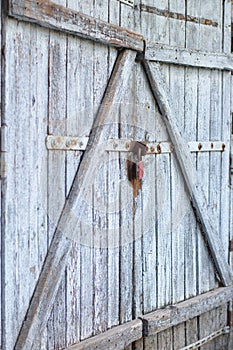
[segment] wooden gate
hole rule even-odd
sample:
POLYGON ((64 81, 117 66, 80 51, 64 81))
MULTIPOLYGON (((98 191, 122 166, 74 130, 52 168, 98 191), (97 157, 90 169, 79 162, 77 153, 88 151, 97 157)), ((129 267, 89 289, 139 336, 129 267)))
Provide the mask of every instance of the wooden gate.
POLYGON ((230 218, 230 175, 231 71, 233 67, 230 45, 231 1, 213 1, 209 4, 187 0, 162 0, 156 1, 123 0, 79 1, 9 0, 6 8, 2 8, 2 126, 1 149, 6 167, 2 175, 2 267, 2 349, 34 349, 193 349, 201 346, 205 349, 230 349, 231 306, 233 291, 233 275, 229 262, 230 218))

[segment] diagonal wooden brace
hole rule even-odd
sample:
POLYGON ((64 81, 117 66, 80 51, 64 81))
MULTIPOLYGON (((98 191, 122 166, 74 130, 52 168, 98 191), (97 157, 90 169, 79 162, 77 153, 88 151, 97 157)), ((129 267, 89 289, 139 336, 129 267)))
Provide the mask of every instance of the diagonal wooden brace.
POLYGON ((207 209, 207 204, 205 196, 201 186, 198 185, 197 178, 197 174, 191 159, 189 150, 181 135, 177 126, 175 120, 170 104, 172 103, 172 98, 170 95, 162 74, 160 68, 159 64, 152 64, 144 60, 142 63, 152 90, 155 99, 158 105, 172 142, 174 146, 175 153, 185 180, 196 216, 201 228, 204 238, 207 243, 216 268, 223 285, 226 286, 232 285, 233 281, 232 271, 225 258, 225 254, 217 232, 213 228, 207 209))
POLYGON ((136 56, 136 52, 129 50, 125 50, 120 53, 116 62, 95 121, 93 126, 92 133, 81 163, 76 175, 70 192, 63 209, 47 255, 37 284, 14 348, 16 350, 29 350, 35 345, 40 335, 41 331, 47 324, 65 268, 67 260, 72 244, 72 240, 66 237, 67 228, 70 231, 77 229, 83 210, 82 201, 86 185, 92 176, 93 163, 98 159, 98 153, 102 143, 112 126, 112 122, 116 106, 120 103, 121 99, 125 92, 128 80, 134 64, 136 56))

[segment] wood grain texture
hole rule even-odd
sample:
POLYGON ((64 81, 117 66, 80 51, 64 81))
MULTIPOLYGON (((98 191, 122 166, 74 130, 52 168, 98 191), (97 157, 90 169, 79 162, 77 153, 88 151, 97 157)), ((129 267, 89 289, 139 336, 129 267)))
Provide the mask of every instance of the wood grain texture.
POLYGON ((175 45, 173 41, 171 45, 167 45, 159 43, 155 43, 146 41, 145 59, 151 61, 159 61, 164 63, 168 63, 178 65, 195 67, 211 69, 228 70, 233 70, 232 58, 232 54, 226 54, 215 52, 205 51, 201 51, 190 49, 185 48, 180 44, 175 45))
POLYGON ((170 306, 164 309, 161 309, 144 316, 143 317, 144 328, 144 332, 147 336, 151 336, 169 328, 196 317, 204 313, 212 310, 231 300, 232 298, 232 287, 227 287, 223 288, 219 288, 213 291, 209 292, 203 294, 182 302, 170 306))
POLYGON ((126 347, 142 337, 142 320, 135 320, 130 322, 129 322, 119 326, 115 327, 108 331, 96 336, 86 340, 80 343, 67 348, 67 350, 94 350, 92 349, 101 350, 112 350, 110 349, 124 350, 126 347))
MULTIPOLYGON (((123 51, 119 56, 118 60, 110 80, 108 87, 93 128, 96 132, 92 136, 86 152, 86 156, 76 176, 66 204, 62 212, 45 261, 29 308, 14 349, 30 349, 33 342, 38 336, 38 330, 42 328, 46 324, 58 290, 63 272, 65 268, 68 254, 71 248, 71 240, 64 235, 67 234, 67 228, 73 228, 77 227, 77 222, 79 222, 79 218, 72 214, 72 210, 78 205, 82 206, 80 187, 90 178, 90 170, 91 172, 90 162, 95 152, 98 151, 97 146, 103 140, 104 136, 101 132, 104 123, 112 118, 111 111, 111 106, 115 103, 119 102, 121 98, 132 68, 136 54, 132 51, 123 51)), ((81 216, 83 208, 80 207, 79 212, 81 216)))
POLYGON ((202 191, 202 189, 197 189, 198 187, 196 177, 196 172, 189 154, 186 149, 187 147, 184 142, 177 127, 170 108, 170 104, 171 98, 168 93, 167 89, 158 66, 153 69, 152 66, 144 61, 143 64, 156 100, 158 103, 170 136, 176 150, 176 154, 190 194, 193 206, 195 209, 197 217, 202 227, 203 233, 210 249, 215 263, 216 268, 225 287, 226 286, 232 284, 232 273, 227 262, 223 257, 223 249, 221 243, 218 239, 211 226, 208 215, 206 211, 206 201, 205 196, 202 191))
MULTIPOLYGON (((174 304, 185 299, 185 283, 181 282, 186 280, 185 271, 185 265, 188 263, 185 259, 185 241, 189 239, 187 230, 185 224, 184 217, 188 210, 189 206, 189 197, 187 193, 183 176, 178 164, 174 153, 171 157, 171 206, 172 210, 171 231, 171 259, 172 263, 171 268, 172 272, 171 283, 172 297, 171 304, 174 304)), ((184 120, 185 104, 185 93, 184 89, 185 79, 185 69, 181 66, 170 65, 169 91, 172 96, 176 96, 174 107, 174 114, 176 124, 179 125, 179 129, 184 133, 185 119, 184 120)), ((169 29, 170 37, 170 44, 179 46, 185 46, 185 22, 179 22, 173 19, 170 19, 169 29)), ((172 334, 173 347, 179 349, 185 345, 185 324, 182 323, 175 327, 171 330, 172 334)), ((169 10, 181 13, 185 16, 185 3, 181 0, 170 2, 169 10)))
POLYGON ((141 52, 144 46, 142 36, 120 27, 108 24, 108 23, 67 8, 51 1, 45 1, 41 0, 37 1, 23 0, 18 1, 10 0, 9 7, 9 15, 21 20, 31 21, 45 27, 69 33, 84 38, 101 42, 108 45, 132 49, 141 52))

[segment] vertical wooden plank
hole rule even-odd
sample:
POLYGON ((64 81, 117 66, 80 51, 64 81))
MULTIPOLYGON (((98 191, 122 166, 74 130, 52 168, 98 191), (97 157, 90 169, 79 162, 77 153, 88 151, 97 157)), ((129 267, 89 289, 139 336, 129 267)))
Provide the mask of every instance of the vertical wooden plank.
MULTIPOLYGON (((93 189, 94 196, 93 200, 94 220, 93 235, 94 233, 94 282, 94 303, 93 318, 94 322, 93 327, 94 334, 106 331, 108 323, 108 307, 107 290, 108 282, 107 278, 108 274, 108 253, 107 216, 107 198, 106 198, 108 178, 108 164, 107 153, 103 160, 94 182, 93 189)), ((94 47, 93 59, 94 63, 94 77, 93 96, 94 106, 97 108, 100 104, 106 88, 108 79, 108 49, 99 44, 95 44, 94 47)), ((108 0, 103 0, 95 3, 93 16, 108 21, 108 0)))
MULTIPOLYGON (((134 238, 134 229, 133 225, 134 207, 135 203, 133 195, 133 190, 129 183, 127 178, 126 163, 122 155, 120 155, 120 174, 122 183, 127 184, 125 189, 122 185, 120 191, 120 219, 121 223, 120 230, 120 323, 124 323, 133 319, 133 291, 134 251, 133 252, 134 246, 133 242, 134 238), (127 208, 122 209, 122 203, 127 203, 127 208)), ((133 71, 131 76, 131 80, 128 84, 128 89, 121 103, 120 110, 120 138, 129 138, 134 139, 134 137, 133 116, 134 106, 132 102, 134 101, 134 94, 135 72, 133 71)), ((121 2, 120 9, 120 20, 119 24, 124 27, 133 28, 134 24, 134 17, 132 9, 121 2)))
MULTIPOLYGON (((218 72, 214 71, 204 72, 199 69, 199 96, 205 91, 205 100, 199 97, 199 107, 200 112, 198 120, 198 136, 199 140, 205 140, 205 136, 210 140, 220 139, 219 124, 221 117, 221 100, 218 95, 219 91, 221 91, 221 81, 219 81, 218 72), (206 123, 202 124, 205 119, 206 123), (208 106, 206 109, 207 103, 208 100, 208 106)), ((213 213, 216 220, 214 223, 218 233, 219 225, 218 217, 219 215, 218 209, 219 205, 219 183, 220 169, 219 154, 200 155, 198 157, 198 168, 201 172, 200 173, 203 177, 203 188, 208 199, 209 210, 213 213), (203 171, 204 166, 206 170, 203 171)), ((206 250, 202 248, 200 264, 200 270, 203 277, 200 281, 200 291, 210 289, 212 289, 217 286, 213 264, 206 250), (208 267, 207 276, 209 276, 204 278, 205 273, 203 268, 205 265, 208 267)), ((221 51, 221 31, 215 29, 216 36, 214 38, 213 32, 209 27, 200 25, 200 39, 199 48, 211 51, 221 51), (206 43, 206 36, 210 37, 208 43, 206 43)), ((217 327, 216 322, 216 318, 214 313, 210 313, 199 317, 199 334, 200 338, 207 336, 212 331, 217 327)), ((219 8, 220 2, 214 0, 215 13, 219 13, 219 17, 218 21, 221 22, 222 17, 221 8, 219 8)), ((213 345, 210 343, 201 348, 206 350, 211 349, 213 345)), ((207 5, 204 9, 208 8, 213 17, 214 14, 207 5)), ((200 5, 200 11, 202 8, 200 5)))
MULTIPOLYGON (((156 264, 157 260, 156 251, 156 223, 155 221, 157 216, 156 209, 156 197, 155 184, 156 180, 155 165, 155 155, 147 155, 144 159, 144 174, 142 182, 142 194, 141 198, 142 204, 142 225, 139 225, 138 230, 141 230, 142 239, 141 246, 141 258, 139 248, 135 249, 142 261, 142 312, 144 314, 156 309, 157 303, 157 268, 156 264)), ((159 114, 154 102, 154 100, 147 82, 143 71, 138 66, 136 73, 137 82, 136 89, 137 117, 138 117, 137 128, 143 132, 139 135, 141 140, 154 141, 156 138, 156 119, 159 114)), ((154 21, 154 17, 144 12, 138 14, 136 21, 137 25, 135 29, 139 32, 143 32, 144 37, 150 37, 154 21)), ((136 5, 140 6, 139 1, 136 5)))
MULTIPOLYGON (((80 38, 68 37, 67 40, 67 122, 67 135, 74 136, 79 136, 84 135, 90 127, 91 121, 88 121, 85 126, 84 118, 83 103, 82 99, 83 95, 81 91, 86 89, 83 85, 89 85, 89 80, 82 81, 82 47, 80 38)), ((75 343, 80 340, 80 291, 81 287, 80 274, 80 240, 74 240, 67 263, 66 274, 67 277, 66 282, 66 326, 64 322, 64 327, 66 327, 66 340, 67 346, 75 343)), ((82 152, 67 152, 66 157, 66 194, 68 194, 81 159, 82 152)), ((78 1, 72 0, 68 0, 67 6, 75 10, 79 10, 80 6, 78 1)), ((79 225, 79 229, 81 229, 81 225, 79 225)))
MULTIPOLYGON (((184 180, 174 156, 171 156, 171 197, 172 219, 171 232, 172 230, 172 240, 171 247, 172 251, 171 255, 172 263, 171 269, 172 291, 172 303, 177 303, 185 298, 185 261, 184 243, 186 238, 185 235, 186 232, 183 219, 188 206, 188 200, 186 196, 184 180)), ((177 119, 177 124, 183 133, 184 127, 184 68, 180 67, 170 66, 170 93, 175 96, 174 100, 176 104, 174 106, 177 119)), ((176 20, 170 19, 170 45, 185 46, 185 22, 179 23, 176 20)), ((183 323, 172 329, 173 337, 173 348, 182 348, 185 344, 185 328, 183 323)), ((170 11, 185 14, 185 5, 183 1, 175 1, 170 3, 170 11)))
POLYGON ((7 175, 8 179, 4 181, 2 192, 5 204, 3 210, 3 221, 5 234, 2 246, 4 254, 5 264, 3 271, 3 280, 4 286, 2 298, 3 313, 2 317, 3 323, 3 333, 2 346, 6 349, 12 349, 23 318, 23 313, 25 312, 30 299, 30 272, 28 260, 30 261, 29 231, 30 181, 30 134, 29 91, 30 64, 29 59, 30 35, 30 26, 22 24, 17 26, 16 22, 5 20, 6 30, 4 56, 5 71, 3 77, 5 80, 4 92, 5 96, 4 105, 4 122, 8 125, 10 132, 9 137, 12 137, 12 141, 8 146, 10 151, 8 155, 8 171, 7 175), (22 92, 21 86, 25 86, 22 92))
MULTIPOLYGON (((110 239, 108 242, 108 328, 119 324, 120 320, 119 312, 120 308, 120 255, 120 235, 119 237, 120 229, 120 175, 120 154, 108 153, 108 186, 107 184, 108 191, 108 235, 110 239)), ((112 2, 109 0, 108 5, 108 18, 109 22, 118 25, 120 20, 120 1, 112 2)), ((119 108, 116 108, 115 119, 112 126, 111 132, 112 138, 119 138, 119 127, 120 123, 119 118, 119 108)), ((109 75, 115 62, 116 54, 114 49, 109 48, 108 65, 109 63, 109 75)))
MULTIPOLYGON (((94 278, 93 255, 93 228, 92 221, 94 220, 92 208, 89 206, 81 223, 81 230, 82 236, 90 237, 88 245, 81 241, 80 252, 80 261, 81 265, 80 278, 80 334, 80 341, 89 337, 93 334, 93 317, 94 287, 93 282, 94 278)), ((87 127, 87 133, 89 133, 92 122, 94 116, 93 105, 94 107, 93 96, 93 91, 94 79, 93 74, 94 70, 93 51, 93 43, 91 42, 82 41, 80 47, 80 58, 81 62, 80 71, 80 78, 79 89, 81 96, 81 108, 85 111, 83 117, 88 113, 88 123, 90 127, 87 127), (82 81, 88 81, 88 83, 83 90, 82 88, 82 81)), ((93 3, 80 3, 80 11, 88 13, 89 15, 93 15, 93 3)), ((93 189, 91 189, 90 198, 94 197, 93 189)), ((87 122, 87 117, 82 122, 87 122)))
MULTIPOLYGON (((196 218, 191 207, 186 217, 184 224, 188 229, 184 247, 185 251, 185 297, 188 298, 196 295, 198 286, 198 277, 197 273, 198 269, 198 236, 200 232, 197 227, 196 218)), ((198 70, 191 68, 185 68, 185 111, 184 134, 187 141, 197 140, 197 130, 196 130, 198 110, 198 70)), ((198 31, 199 27, 195 24, 191 22, 186 22, 186 40, 185 47, 190 48, 195 47, 198 43, 199 38, 198 31)), ((196 318, 186 322, 186 330, 185 334, 186 342, 186 346, 198 340, 198 322, 196 318)), ((197 6, 198 5, 191 0, 186 0, 186 13, 189 15, 196 15, 198 10, 197 6)), ((192 156, 195 166, 197 158, 195 152, 192 156)))
MULTIPOLYGON (((67 78, 66 69, 67 36, 63 34, 50 31, 49 54, 49 110, 48 112, 49 134, 56 135, 66 135, 66 88, 67 90, 66 81, 67 78)), ((48 183, 48 202, 49 224, 49 243, 50 243, 57 225, 58 220, 64 204, 66 195, 66 165, 65 152, 50 151, 49 156, 48 183)), ((66 345, 66 331, 63 320, 66 318, 66 281, 64 276, 60 285, 50 318, 48 322, 48 348, 57 348, 66 345)), ((66 5, 66 0, 57 0, 58 5, 66 5)))
MULTIPOLYGON (((121 222, 120 231, 120 323, 124 323, 131 320, 133 315, 133 243, 134 235, 132 218, 133 220, 133 206, 134 204, 133 189, 128 182, 125 160, 122 155, 120 158, 121 181, 127 185, 125 187, 121 185, 120 192, 120 218, 121 222), (122 203, 127 203, 127 208, 122 211, 122 203)), ((120 111, 120 138, 130 138, 134 139, 134 131, 131 124, 132 118, 132 104, 131 104, 133 92, 132 80, 128 88, 127 94, 121 104, 120 111)))
MULTIPOLYGON (((158 284, 157 275, 157 249, 156 226, 157 214, 159 211, 156 204, 156 181, 158 180, 156 177, 156 155, 147 155, 144 160, 145 164, 143 183, 143 192, 146 192, 143 196, 143 225, 142 229, 143 239, 142 243, 143 255, 143 314, 148 313, 156 309, 157 305, 157 282, 158 284)), ((143 81, 144 86, 140 90, 140 96, 142 100, 140 104, 141 109, 140 114, 144 116, 144 122, 145 126, 146 138, 149 141, 153 141, 159 138, 159 131, 157 136, 156 123, 156 119, 159 118, 159 113, 154 103, 153 97, 147 84, 147 82, 143 81), (146 94, 142 94, 141 91, 146 91, 146 94)))
MULTIPOLYGON (((142 270, 143 266, 143 255, 142 251, 143 239, 143 235, 147 233, 147 229, 144 225, 144 217, 147 212, 146 205, 146 189, 144 186, 144 174, 143 176, 141 186, 137 196, 134 200, 133 229, 134 230, 133 245, 133 311, 133 318, 137 318, 141 316, 143 311, 143 274, 142 270)), ((132 119, 132 123, 134 130, 134 140, 144 140, 147 134, 148 129, 148 116, 144 117, 143 113, 145 109, 148 92, 147 91, 147 81, 146 83, 144 72, 140 63, 136 63, 134 73, 133 98, 131 102, 134 104, 132 119), (142 94, 142 90, 147 93, 142 94)), ((141 33, 140 11, 134 11, 134 30, 141 33)), ((143 342, 139 341, 134 345, 136 349, 139 349, 143 342)), ((140 0, 135 1, 135 6, 139 6, 140 0)), ((151 125, 152 129, 153 125, 151 125)))
MULTIPOLYGON (((30 255, 28 263, 30 270, 30 295, 32 295, 47 251, 47 243, 48 239, 47 232, 47 152, 44 140, 47 133, 47 112, 48 102, 47 98, 48 84, 48 32, 35 26, 31 25, 30 30, 30 74, 29 78, 30 92, 28 103, 30 116, 30 147, 29 170, 30 180, 29 184, 30 188, 29 209, 29 243, 30 255)), ((41 340, 42 348, 46 340, 45 333, 42 342, 41 340)))

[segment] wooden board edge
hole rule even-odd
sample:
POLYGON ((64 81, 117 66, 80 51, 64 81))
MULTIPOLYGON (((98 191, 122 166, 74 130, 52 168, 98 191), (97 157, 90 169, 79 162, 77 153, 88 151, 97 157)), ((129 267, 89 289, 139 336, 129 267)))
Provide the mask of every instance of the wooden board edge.
POLYGON ((224 304, 225 304, 233 299, 233 286, 228 287, 224 287, 218 288, 209 292, 202 294, 166 308, 155 311, 143 317, 144 335, 149 336, 154 335, 169 328, 194 318, 214 309, 224 304))
POLYGON ((143 36, 139 34, 122 27, 117 26, 87 15, 73 10, 57 4, 51 1, 47 1, 39 0, 35 1, 15 0, 9 0, 8 7, 8 15, 18 20, 29 22, 31 22, 50 29, 61 31, 87 39, 97 41, 109 46, 131 49, 141 53, 144 49, 144 45, 143 36))
POLYGON ((142 329, 143 325, 142 320, 138 319, 137 320, 131 321, 122 325, 114 327, 111 329, 105 332, 76 344, 71 346, 66 349, 69 350, 90 350, 94 349, 99 350, 111 350, 109 349, 123 350, 125 347, 142 338, 142 329))
POLYGON ((211 69, 226 70, 230 71, 233 70, 233 60, 231 54, 208 52, 202 51, 173 46, 161 44, 162 43, 154 43, 147 40, 145 51, 145 59, 149 61, 157 61, 165 63, 194 67, 211 69))

